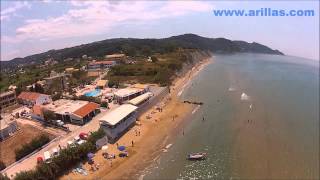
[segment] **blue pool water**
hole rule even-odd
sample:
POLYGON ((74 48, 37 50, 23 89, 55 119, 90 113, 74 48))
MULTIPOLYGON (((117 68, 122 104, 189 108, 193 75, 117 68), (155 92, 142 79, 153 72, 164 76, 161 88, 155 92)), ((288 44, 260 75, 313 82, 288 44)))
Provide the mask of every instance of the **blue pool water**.
POLYGON ((88 97, 95 97, 99 95, 101 91, 100 89, 95 89, 95 90, 85 93, 84 95, 88 97))

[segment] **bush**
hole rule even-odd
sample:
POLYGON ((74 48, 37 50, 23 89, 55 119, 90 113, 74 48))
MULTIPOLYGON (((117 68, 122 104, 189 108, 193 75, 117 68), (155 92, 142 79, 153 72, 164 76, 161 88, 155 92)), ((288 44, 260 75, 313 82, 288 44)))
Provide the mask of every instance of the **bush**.
POLYGON ((102 102, 101 102, 100 106, 103 107, 107 108, 108 106, 108 102, 104 101, 102 102))
POLYGON ((111 87, 115 87, 113 86, 117 87, 119 86, 119 82, 118 81, 110 80, 108 82, 108 87, 113 88, 111 87))
POLYGON ((91 97, 83 95, 81 96, 77 99, 91 102, 94 102, 98 104, 102 103, 101 102, 101 100, 95 97, 91 97))
POLYGON ((153 62, 157 62, 158 60, 159 59, 155 56, 151 56, 152 63, 153 62))
POLYGON ((105 133, 103 129, 101 128, 98 129, 100 130, 91 133, 91 134, 88 139, 88 141, 94 143, 99 139, 100 139, 105 136, 105 133))
POLYGON ((15 177, 15 180, 28 180, 57 179, 67 171, 76 165, 81 161, 86 160, 88 152, 95 152, 96 150, 95 142, 99 139, 105 136, 104 130, 100 129, 97 131, 92 133, 88 138, 87 142, 78 146, 70 147, 61 150, 58 156, 54 157, 50 163, 44 163, 38 164, 35 170, 27 171, 18 173, 15 177))
POLYGON ((4 175, 0 173, 0 180, 10 180, 10 178, 6 175, 4 175))
POLYGON ((0 171, 6 168, 6 165, 4 164, 5 163, 0 160, 0 171))
POLYGON ((47 135, 43 134, 39 137, 34 139, 29 143, 25 144, 19 149, 15 150, 16 159, 17 161, 21 159, 27 155, 31 153, 35 150, 41 147, 50 141, 49 137, 47 135))

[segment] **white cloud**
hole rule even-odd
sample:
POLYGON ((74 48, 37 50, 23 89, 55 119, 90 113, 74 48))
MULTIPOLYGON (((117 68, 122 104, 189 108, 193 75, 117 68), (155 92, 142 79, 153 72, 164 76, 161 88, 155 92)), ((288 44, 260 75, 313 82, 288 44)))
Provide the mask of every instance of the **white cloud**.
POLYGON ((13 6, 7 8, 2 10, 1 8, 1 21, 3 20, 7 20, 19 10, 26 7, 29 8, 32 6, 26 1, 16 1, 18 2, 14 2, 13 6))
POLYGON ((210 11, 212 9, 212 5, 206 2, 194 1, 154 1, 150 2, 142 1, 134 1, 129 3, 128 1, 113 3, 115 2, 101 1, 71 1, 72 8, 67 13, 57 17, 53 17, 45 19, 35 19, 27 20, 24 25, 16 29, 16 35, 12 37, 7 37, 3 40, 11 43, 34 39, 46 39, 46 40, 62 38, 77 37, 92 35, 106 32, 120 23, 137 23, 146 22, 163 18, 168 18, 185 15, 189 13, 210 11))

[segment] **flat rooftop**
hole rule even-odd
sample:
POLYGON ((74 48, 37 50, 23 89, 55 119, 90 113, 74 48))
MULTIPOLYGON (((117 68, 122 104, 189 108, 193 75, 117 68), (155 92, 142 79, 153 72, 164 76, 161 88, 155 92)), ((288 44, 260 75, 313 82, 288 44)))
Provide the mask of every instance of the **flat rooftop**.
POLYGON ((45 105, 44 108, 46 108, 57 113, 61 114, 65 114, 67 112, 71 113, 75 111, 89 103, 88 101, 74 100, 60 99, 56 101, 55 101, 52 103, 45 105))
POLYGON ((13 117, 12 117, 8 115, 1 118, 4 118, 0 120, 0 130, 6 129, 11 123, 15 123, 16 122, 13 117))
POLYGON ((114 95, 121 97, 126 97, 139 92, 143 91, 143 89, 135 88, 125 88, 123 89, 119 89, 118 91, 114 92, 114 95))
POLYGON ((138 107, 135 106, 130 104, 124 104, 113 110, 109 113, 105 114, 104 116, 99 119, 100 122, 105 123, 112 126, 115 125, 131 113, 135 111, 138 107))
POLYGON ((137 105, 143 101, 147 99, 153 95, 151 92, 146 92, 148 93, 145 93, 135 98, 130 100, 129 102, 128 100, 128 103, 133 105, 137 105))

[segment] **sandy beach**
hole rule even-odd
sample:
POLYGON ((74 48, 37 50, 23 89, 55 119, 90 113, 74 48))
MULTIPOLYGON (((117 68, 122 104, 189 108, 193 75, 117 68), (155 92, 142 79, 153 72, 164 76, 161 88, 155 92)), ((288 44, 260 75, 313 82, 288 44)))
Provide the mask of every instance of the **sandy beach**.
MULTIPOLYGON (((138 123, 117 141, 118 145, 122 145, 126 146, 129 153, 129 157, 123 158, 118 157, 112 161, 103 158, 102 154, 102 150, 100 150, 95 154, 94 161, 99 167, 99 169, 95 171, 89 171, 90 167, 88 163, 84 163, 84 167, 88 172, 88 176, 84 176, 77 173, 69 172, 60 179, 135 179, 139 179, 139 172, 155 161, 163 151, 163 150, 169 143, 171 138, 182 133, 182 125, 187 116, 197 107, 194 105, 184 103, 179 100, 179 97, 190 80, 195 76, 207 65, 212 62, 211 58, 208 58, 201 61, 189 71, 181 77, 177 77, 170 88, 171 92, 162 100, 163 110, 162 112, 158 112, 155 107, 138 117, 138 123), (146 118, 147 115, 151 115, 151 119, 146 118)), ((110 144, 108 147, 108 153, 114 154, 118 155, 117 144, 110 144)))

